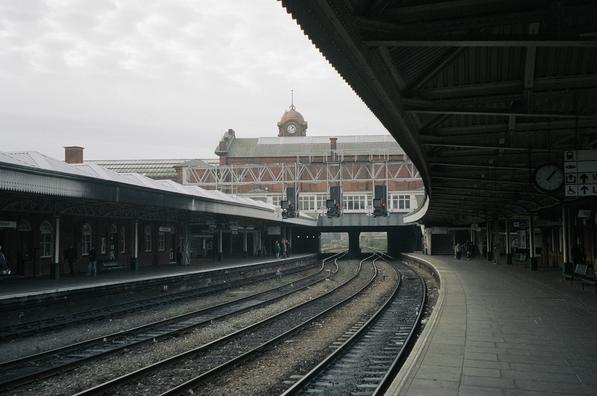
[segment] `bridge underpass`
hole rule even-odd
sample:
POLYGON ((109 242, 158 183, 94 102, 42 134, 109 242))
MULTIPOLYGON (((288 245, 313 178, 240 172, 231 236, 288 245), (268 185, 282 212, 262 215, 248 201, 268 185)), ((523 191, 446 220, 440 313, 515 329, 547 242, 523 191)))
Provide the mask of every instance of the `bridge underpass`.
POLYGON ((401 253, 406 252, 412 252, 421 249, 421 232, 419 227, 415 225, 385 227, 383 226, 373 227, 319 227, 306 229, 300 228, 296 229, 295 234, 294 245, 306 251, 307 246, 314 251, 321 251, 320 242, 322 233, 338 233, 347 234, 348 238, 348 242, 347 246, 351 255, 357 256, 361 254, 361 235, 372 232, 379 233, 386 233, 387 237, 387 253, 393 256, 397 256, 401 253))

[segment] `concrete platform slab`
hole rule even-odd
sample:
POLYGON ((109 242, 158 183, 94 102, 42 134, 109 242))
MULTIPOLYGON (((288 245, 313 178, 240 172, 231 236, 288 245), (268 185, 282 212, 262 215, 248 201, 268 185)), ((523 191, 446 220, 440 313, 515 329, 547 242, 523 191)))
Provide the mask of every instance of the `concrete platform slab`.
MULTIPOLYGON (((45 278, 39 279, 0 279, 0 301, 18 298, 24 298, 54 293, 60 293, 90 288, 94 288, 145 281, 161 278, 175 277, 232 268, 256 266, 271 262, 287 260, 287 259, 263 258, 248 259, 228 259, 220 262, 214 261, 205 261, 204 263, 184 266, 179 265, 141 266, 138 271, 116 271, 100 273, 96 276, 87 276, 83 274, 71 276, 64 276, 57 280, 45 278)), ((290 259, 307 259, 317 256, 312 254, 298 255, 290 256, 290 259)))
POLYGON ((579 285, 562 280, 558 271, 529 272, 526 268, 492 264, 482 259, 460 260, 446 256, 426 256, 414 254, 412 258, 425 260, 438 271, 442 283, 437 306, 409 360, 387 393, 393 395, 551 395, 562 394, 597 395, 597 337, 592 336, 597 326, 597 298, 590 289, 583 291, 579 285))

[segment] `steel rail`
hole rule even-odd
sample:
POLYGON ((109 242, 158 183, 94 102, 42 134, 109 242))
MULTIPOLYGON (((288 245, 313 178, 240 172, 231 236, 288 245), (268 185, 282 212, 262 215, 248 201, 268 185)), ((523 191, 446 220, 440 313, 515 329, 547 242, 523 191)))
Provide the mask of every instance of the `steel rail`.
MULTIPOLYGON (((38 333, 42 331, 49 331, 57 329, 61 329, 66 326, 95 321, 132 312, 136 312, 140 309, 146 309, 162 305, 170 304, 198 297, 217 293, 232 288, 255 283, 271 277, 271 274, 268 273, 252 277, 248 283, 242 279, 210 285, 196 289, 184 291, 167 295, 161 295, 115 304, 93 309, 77 312, 68 316, 56 317, 19 324, 0 327, 0 340, 20 338, 38 333)), ((294 273, 304 271, 306 267, 296 267, 286 273, 294 273)), ((156 285, 148 285, 147 289, 154 287, 156 285)), ((219 277, 225 277, 225 274, 219 277)))
MULTIPOLYGON (((378 270, 375 265, 376 257, 372 262, 374 273, 367 283, 349 296, 313 317, 293 327, 279 335, 240 355, 235 357, 208 371, 197 376, 178 386, 160 394, 160 396, 170 396, 182 394, 190 390, 198 384, 208 378, 220 373, 225 370, 236 365, 282 339, 302 329, 305 325, 350 301, 370 286, 378 275, 378 270)), ((363 263, 378 255, 372 254, 359 262, 359 267, 357 273, 360 273, 363 263)))
MULTIPOLYGON (((335 255, 323 259, 319 270, 315 273, 294 281, 288 282, 280 286, 222 303, 218 303, 201 309, 103 336, 6 362, 0 364, 0 389, 9 389, 41 379, 70 369, 86 361, 136 345, 156 339, 168 337, 186 332, 201 325, 268 304, 291 294, 309 287, 328 278, 330 274, 324 274, 325 265, 331 260, 336 261, 338 257, 342 257, 347 252, 341 252, 335 255), (268 294, 274 294, 271 298, 264 298, 268 294)), ((336 275, 338 266, 334 263, 336 270, 330 273, 336 275)))
MULTIPOLYGON (((303 327, 308 323, 318 317, 353 298, 355 293, 336 301, 330 306, 320 309, 317 314, 303 320, 301 310, 305 310, 317 308, 317 304, 333 297, 335 293, 340 293, 358 279, 364 262, 370 257, 360 261, 356 272, 346 281, 316 298, 287 309, 237 331, 192 349, 113 379, 78 393, 74 396, 106 394, 111 393, 117 388, 126 395, 132 391, 122 388, 129 384, 135 385, 134 381, 138 382, 139 377, 152 375, 172 364, 181 364, 187 359, 197 358, 206 360, 217 359, 224 359, 223 362, 205 370, 203 374, 208 375, 222 369, 238 359, 243 358, 262 349, 268 344, 274 342, 271 337, 264 343, 259 340, 260 332, 265 333, 277 322, 285 325, 293 320, 301 320, 299 323, 275 338, 276 340, 303 327), (226 348, 226 345, 238 345, 233 342, 243 339, 241 337, 255 337, 259 343, 256 347, 246 347, 245 342, 241 343, 249 350, 244 352, 234 351, 238 354, 231 359, 220 356, 222 352, 217 348, 226 348)), ((200 375, 172 386, 166 393, 174 392, 194 386, 195 382, 205 378, 200 375)), ((377 274, 376 268, 373 274, 362 287, 358 287, 358 293, 368 287, 375 278, 377 274)), ((195 364, 193 370, 201 370, 195 364)), ((170 374, 172 369, 167 370, 170 374)))
POLYGON ((351 392, 362 394, 381 395, 387 388, 403 362, 406 353, 410 348, 423 311, 426 295, 424 282, 418 274, 414 279, 410 273, 417 273, 405 266, 400 272, 400 280, 383 306, 378 309, 376 313, 341 345, 314 368, 284 392, 282 396, 305 394, 316 392, 328 394, 347 394, 351 392), (402 304, 400 293, 404 288, 404 283, 412 280, 411 287, 417 284, 421 292, 416 301, 416 314, 410 324, 410 331, 404 332, 404 316, 409 317, 402 304), (392 359, 387 358, 393 354, 392 359))

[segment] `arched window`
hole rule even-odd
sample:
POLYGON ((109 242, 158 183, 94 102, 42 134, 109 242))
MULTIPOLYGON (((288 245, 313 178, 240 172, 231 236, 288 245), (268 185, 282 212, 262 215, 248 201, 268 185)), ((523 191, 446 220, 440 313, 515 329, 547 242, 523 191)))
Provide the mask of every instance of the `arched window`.
POLYGON ((82 255, 88 255, 90 250, 91 250, 92 244, 92 230, 91 226, 87 223, 85 223, 82 227, 81 248, 82 255))
POLYGON ((151 252, 152 248, 152 229, 150 225, 146 225, 144 229, 144 242, 145 251, 147 252, 151 252))
POLYGON ((47 221, 43 221, 40 226, 40 257, 45 258, 52 257, 53 251, 53 228, 51 224, 47 221))

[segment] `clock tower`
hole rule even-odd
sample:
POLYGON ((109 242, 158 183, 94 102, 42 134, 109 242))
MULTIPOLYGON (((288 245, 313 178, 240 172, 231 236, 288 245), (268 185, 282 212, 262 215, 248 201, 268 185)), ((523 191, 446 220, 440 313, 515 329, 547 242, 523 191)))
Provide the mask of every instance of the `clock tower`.
POLYGON ((279 137, 302 136, 306 136, 306 131, 308 124, 304 119, 302 115, 297 111, 293 103, 293 99, 291 95, 291 104, 289 110, 285 111, 281 119, 277 124, 279 133, 278 134, 279 137))

